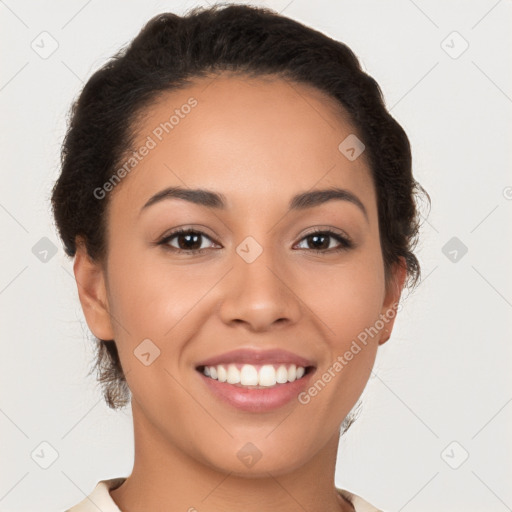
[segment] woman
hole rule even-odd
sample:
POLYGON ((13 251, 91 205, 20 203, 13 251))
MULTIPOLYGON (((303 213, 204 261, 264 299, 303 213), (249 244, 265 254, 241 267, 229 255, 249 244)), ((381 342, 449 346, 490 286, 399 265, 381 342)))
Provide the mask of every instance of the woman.
POLYGON ((349 47, 268 9, 230 5, 195 9, 183 17, 168 13, 155 16, 132 42, 91 77, 74 106, 63 148, 62 173, 54 187, 52 201, 56 222, 67 253, 74 258, 74 271, 84 315, 98 343, 97 368, 107 404, 114 409, 132 403, 136 455, 131 475, 100 481, 88 498, 69 510, 136 511, 378 511, 363 498, 335 486, 334 477, 339 438, 353 420, 352 412, 369 378, 378 349, 391 335, 402 289, 418 282, 420 266, 412 251, 419 231, 415 195, 421 188, 412 176, 410 146, 405 132, 385 109, 378 84, 363 71, 349 47))

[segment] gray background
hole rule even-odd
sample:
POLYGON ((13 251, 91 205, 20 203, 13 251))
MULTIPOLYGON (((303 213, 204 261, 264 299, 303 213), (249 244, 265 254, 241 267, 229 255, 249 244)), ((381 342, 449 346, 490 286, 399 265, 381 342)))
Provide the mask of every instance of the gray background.
MULTIPOLYGON (((423 281, 415 292, 405 299, 391 340, 380 349, 374 373, 364 393, 362 414, 341 442, 335 484, 361 495, 387 511, 512 511, 512 378, 511 374, 512 240, 510 229, 512 215, 511 130, 512 118, 511 1, 332 1, 278 0, 262 3, 348 44, 383 90, 388 107, 407 132, 412 143, 415 175, 432 196, 432 211, 423 225, 418 254, 423 267, 423 281)), ((2 148, 0 210, 2 236, 0 276, 1 356, 0 435, 0 511, 59 511, 81 501, 100 479, 129 475, 133 458, 131 411, 113 412, 105 405, 93 376, 86 377, 94 356, 77 295, 71 263, 64 254, 51 219, 48 197, 58 173, 59 155, 69 105, 92 72, 139 31, 145 21, 160 11, 182 12, 199 2, 94 0, 37 2, 0 0, 2 58, 0 84, 2 148)))

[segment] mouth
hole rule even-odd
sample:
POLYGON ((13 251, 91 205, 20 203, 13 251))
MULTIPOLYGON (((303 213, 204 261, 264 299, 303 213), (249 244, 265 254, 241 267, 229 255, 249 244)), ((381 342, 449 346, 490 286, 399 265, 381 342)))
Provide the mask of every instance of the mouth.
POLYGON ((289 352, 280 350, 257 351, 250 349, 239 349, 201 362, 195 368, 207 390, 212 393, 213 397, 230 406, 248 412, 265 412, 279 408, 293 401, 307 386, 316 369, 315 365, 312 361, 289 352))
POLYGON ((297 381, 303 378, 314 370, 314 366, 298 366, 294 364, 269 364, 259 365, 235 363, 208 366, 202 365, 195 369, 206 377, 222 383, 226 383, 234 386, 249 389, 267 389, 297 381))

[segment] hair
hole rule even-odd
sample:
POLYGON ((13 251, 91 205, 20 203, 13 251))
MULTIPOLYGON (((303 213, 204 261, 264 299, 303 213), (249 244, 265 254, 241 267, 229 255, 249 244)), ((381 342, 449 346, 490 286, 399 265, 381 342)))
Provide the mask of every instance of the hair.
MULTIPOLYGON (((67 255, 75 256, 78 239, 83 239, 89 258, 104 264, 107 252, 107 198, 100 201, 93 192, 108 181, 133 143, 138 121, 144 113, 165 92, 184 88, 193 80, 227 71, 251 77, 275 77, 314 87, 328 95, 348 118, 365 145, 364 153, 376 190, 381 245, 387 283, 392 265, 405 262, 407 273, 406 287, 414 287, 420 278, 420 265, 413 252, 420 227, 416 196, 420 191, 428 195, 413 177, 410 142, 403 129, 386 109, 380 87, 374 79, 363 71, 357 57, 348 46, 268 8, 243 5, 218 4, 208 8, 197 7, 180 16, 173 13, 162 13, 149 20, 135 38, 121 49, 90 77, 71 107, 67 131, 62 146, 60 175, 53 188, 51 199, 55 221, 67 255)), ((114 409, 127 405, 131 395, 121 365, 115 341, 95 339, 97 348, 95 369, 106 403, 114 409)))

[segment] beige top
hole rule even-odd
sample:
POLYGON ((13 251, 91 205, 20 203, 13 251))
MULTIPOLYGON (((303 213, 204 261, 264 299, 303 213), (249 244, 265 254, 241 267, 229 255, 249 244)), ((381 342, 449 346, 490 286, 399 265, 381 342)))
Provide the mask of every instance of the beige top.
MULTIPOLYGON (((121 512, 108 492, 118 487, 127 479, 124 477, 120 477, 99 481, 93 491, 82 501, 64 512, 98 512, 99 509, 103 512, 121 512)), ((339 493, 350 502, 351 502, 356 512, 383 512, 373 506, 359 496, 342 489, 338 489, 339 493)))

